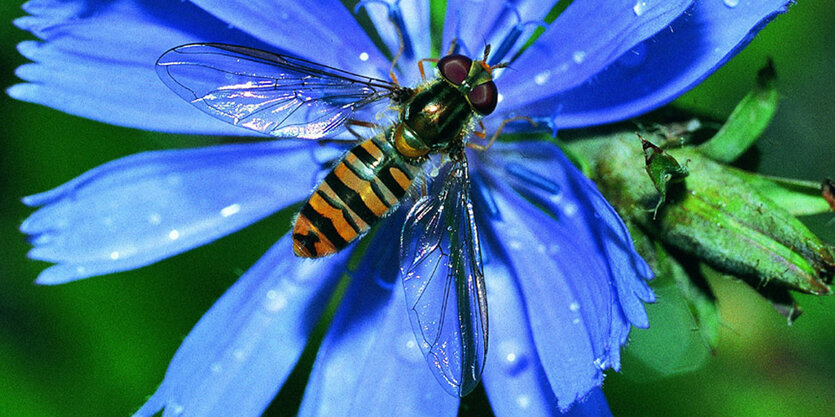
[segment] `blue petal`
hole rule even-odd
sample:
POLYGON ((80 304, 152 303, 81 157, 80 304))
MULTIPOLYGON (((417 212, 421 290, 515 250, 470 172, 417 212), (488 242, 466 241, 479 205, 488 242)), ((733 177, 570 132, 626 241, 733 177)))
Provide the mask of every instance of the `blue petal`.
POLYGON ((389 62, 376 47, 352 15, 339 0, 312 0, 290 1, 258 0, 237 1, 221 0, 191 0, 196 4, 225 22, 250 34, 268 44, 298 56, 317 62, 360 74, 374 76, 382 76, 386 73, 379 70, 389 66, 389 62), (360 56, 364 53, 368 56, 364 59, 360 56))
POLYGON ((44 271, 38 279, 38 283, 55 284, 102 274, 140 267, 201 245, 238 230, 307 196, 316 178, 322 148, 303 141, 286 141, 220 146, 199 149, 142 153, 105 164, 53 190, 25 198, 24 203, 30 206, 42 206, 22 224, 21 230, 30 235, 35 246, 30 253, 31 258, 58 263, 44 271))
MULTIPOLYGON (((618 0, 614 1, 587 1, 573 2, 550 26, 543 35, 516 60, 496 83, 503 95, 503 100, 498 111, 512 111, 535 100, 544 98, 569 89, 590 80, 595 75, 633 47, 661 30, 683 13, 693 0, 638 1, 634 0, 618 0)), ((549 116, 541 113, 529 114, 516 111, 521 114, 549 116)), ((669 59, 680 59, 676 56, 669 59)))
MULTIPOLYGON (((349 14, 350 21, 337 25, 320 20, 311 21, 311 12, 285 8, 280 13, 269 15, 262 13, 252 17, 266 17, 277 20, 286 15, 294 24, 272 26, 273 40, 284 39, 284 43, 271 46, 230 25, 247 16, 235 13, 218 15, 233 21, 217 19, 189 2, 177 1, 125 0, 113 2, 94 2, 42 0, 32 0, 23 7, 31 15, 16 19, 15 25, 40 37, 45 42, 27 41, 19 45, 20 53, 35 63, 21 66, 17 71, 18 76, 28 82, 10 87, 7 91, 10 96, 22 100, 46 105, 71 114, 118 125, 167 132, 224 135, 252 135, 251 131, 226 124, 207 116, 171 92, 158 78, 154 70, 154 62, 169 48, 191 42, 222 42, 268 49, 280 48, 301 55, 309 56, 317 61, 370 75, 379 75, 376 68, 387 67, 387 60, 372 46, 361 50, 369 43, 365 34, 354 31, 356 23, 349 14), (322 28, 345 28, 346 34, 335 43, 301 37, 321 34, 298 28, 314 24, 322 28), (361 61, 359 54, 365 51, 370 55, 367 62, 361 61), (311 44, 317 44, 316 55, 312 56, 311 44)), ((242 12, 246 10, 243 3, 233 5, 242 12)), ((253 25, 253 33, 262 34, 253 25)), ((340 3, 339 8, 347 15, 340 3)))
MULTIPOLYGON (((390 19, 390 10, 399 13, 405 26, 404 39, 410 44, 411 54, 404 43, 404 54, 399 58, 398 65, 401 85, 413 85, 420 81, 418 66, 418 60, 431 57, 430 7, 429 2, 418 0, 407 0, 391 1, 373 0, 366 3, 365 8, 378 33, 389 50, 392 56, 398 52, 401 43, 394 24, 390 19)), ((391 65, 379 67, 384 70, 391 65)))
POLYGON ((739 2, 737 6, 728 7, 724 1, 698 1, 688 12, 673 22, 668 30, 664 30, 641 44, 634 45, 616 62, 595 76, 592 82, 530 104, 515 110, 520 114, 554 116, 553 123, 558 128, 580 127, 617 121, 641 114, 666 104, 699 83, 749 43, 760 29, 779 13, 784 12, 790 2, 786 0, 739 2))
POLYGON ((134 416, 150 416, 165 408, 163 416, 259 416, 269 404, 293 368, 306 343, 311 330, 323 311, 338 280, 343 274, 347 253, 343 252, 325 260, 300 259, 293 256, 290 236, 285 236, 227 291, 201 319, 186 338, 174 357, 159 389, 134 416))
POLYGON ((485 44, 491 44, 494 53, 498 52, 506 36, 516 27, 521 24, 518 41, 503 54, 506 60, 513 57, 536 28, 535 24, 525 24, 529 22, 539 22, 545 17, 556 1, 525 0, 510 2, 493 1, 489 2, 480 2, 468 0, 452 0, 448 2, 444 30, 442 48, 447 48, 453 39, 457 40, 460 52, 473 57, 480 58, 485 44))
POLYGON ((492 216, 490 221, 512 266, 525 300, 536 348, 561 409, 565 409, 603 381, 602 368, 619 368, 619 348, 625 341, 630 326, 621 308, 628 307, 638 324, 644 324, 645 314, 637 293, 651 299, 651 293, 644 282, 650 271, 633 250, 629 236, 621 234, 622 229, 608 223, 617 216, 595 213, 597 209, 612 209, 589 201, 600 197, 596 190, 585 187, 586 181, 555 147, 546 143, 518 144, 496 145, 480 164, 474 164, 487 185, 499 216, 492 216), (610 251, 619 256, 610 260, 610 251))
POLYGON ((428 368, 414 337, 408 317, 403 288, 398 276, 398 248, 399 230, 404 218, 400 217, 388 220, 374 237, 359 268, 352 275, 353 281, 319 351, 305 394, 299 416, 357 416, 376 415, 409 416, 456 416, 458 407, 458 399, 448 395, 436 381, 428 368))
POLYGON ((588 395, 573 406, 569 411, 563 415, 566 417, 611 417, 612 414, 602 390, 599 387, 591 391, 588 395))
MULTIPOLYGON (((519 278, 510 274, 505 265, 504 260, 496 256, 500 249, 495 246, 496 238, 489 227, 481 227, 482 249, 493 255, 484 259, 484 271, 487 288, 489 321, 489 343, 487 365, 484 371, 483 382, 494 413, 498 416, 544 416, 561 414, 556 397, 547 378, 532 338, 528 315, 517 282, 519 278)), ((479 224, 487 225, 490 223, 479 218, 479 224)))
POLYGON ((230 30, 225 23, 215 19, 190 3, 173 1, 133 1, 99 2, 32 0, 23 6, 30 15, 14 20, 17 26, 34 34, 46 42, 26 41, 17 47, 22 54, 36 63, 18 67, 17 75, 30 83, 14 85, 6 91, 14 98, 45 105, 76 115, 119 125, 159 131, 229 135, 252 134, 246 130, 212 119, 179 98, 159 80, 154 70, 154 62, 167 49, 184 43, 208 40, 259 45, 256 40, 237 30, 230 30))
POLYGON ((487 154, 496 161, 501 161, 504 170, 511 172, 511 184, 521 192, 554 214, 563 213, 561 220, 569 223, 574 235, 586 245, 590 245, 601 254, 608 264, 607 270, 618 292, 619 301, 627 317, 632 324, 644 328, 648 326, 645 310, 641 301, 652 302, 656 300, 646 281, 654 276, 651 269, 636 252, 629 232, 617 214, 589 179, 582 175, 555 145, 543 142, 518 142, 513 144, 499 144, 487 154), (527 171, 546 184, 538 183, 525 176, 527 171))

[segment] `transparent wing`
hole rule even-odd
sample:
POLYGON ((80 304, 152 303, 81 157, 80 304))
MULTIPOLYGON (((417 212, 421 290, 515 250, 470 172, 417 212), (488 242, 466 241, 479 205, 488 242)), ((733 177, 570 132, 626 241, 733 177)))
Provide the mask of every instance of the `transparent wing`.
POLYGON ((210 43, 182 45, 169 50, 157 60, 156 69, 161 80, 181 97, 208 114, 235 125, 279 137, 293 137, 315 139, 335 134, 343 129, 345 121, 353 116, 355 112, 377 102, 384 106, 389 101, 381 99, 394 97, 406 90, 388 81, 358 75, 298 58, 240 46, 210 43))
POLYGON ((420 199, 408 214, 401 237, 401 272, 413 330, 431 370, 444 388, 453 395, 464 396, 476 387, 480 379, 486 356, 488 332, 486 295, 478 236, 469 193, 469 180, 466 159, 453 163, 448 173, 436 180, 429 195, 420 199))

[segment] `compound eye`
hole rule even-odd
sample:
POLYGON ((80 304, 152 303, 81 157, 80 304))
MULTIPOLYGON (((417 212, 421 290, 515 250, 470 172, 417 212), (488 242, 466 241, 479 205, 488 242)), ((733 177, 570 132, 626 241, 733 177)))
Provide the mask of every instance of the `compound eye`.
POLYGON ((460 85, 466 78, 469 72, 472 62, 471 58, 461 55, 447 55, 439 60, 437 66, 442 76, 455 85, 460 85))
POLYGON ((498 93, 496 85, 493 81, 489 81, 476 86, 468 95, 469 101, 475 111, 482 115, 487 115, 493 112, 498 103, 498 93))

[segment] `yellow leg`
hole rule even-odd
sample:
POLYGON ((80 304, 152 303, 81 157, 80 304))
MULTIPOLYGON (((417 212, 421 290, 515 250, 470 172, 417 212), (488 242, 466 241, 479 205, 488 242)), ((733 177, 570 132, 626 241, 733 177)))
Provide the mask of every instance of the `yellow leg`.
POLYGON ((422 79, 424 80, 426 79, 424 65, 423 67, 424 62, 430 62, 437 63, 439 59, 431 58, 425 58, 418 61, 418 65, 420 74, 422 79))
POLYGON ((405 45, 403 35, 400 29, 394 20, 390 20, 397 34, 399 42, 399 47, 398 51, 393 58, 390 68, 389 74, 391 78, 394 83, 400 85, 394 71, 397 62, 405 49, 405 45))
MULTIPOLYGON (((486 145, 481 145, 473 143, 467 143, 468 148, 469 147, 480 151, 484 151, 490 148, 497 138, 501 133, 504 128, 508 123, 519 120, 524 120, 530 123, 533 127, 537 127, 537 123, 530 118, 526 116, 518 116, 510 118, 504 120, 496 131, 492 136, 489 141, 486 145)), ((483 131, 478 133, 484 134, 483 131)), ((483 130, 483 124, 482 127, 483 130)))
POLYGON ((369 128, 377 128, 381 126, 379 124, 351 119, 348 119, 345 123, 346 130, 354 136, 359 140, 366 139, 354 130, 352 126, 364 127, 369 128))

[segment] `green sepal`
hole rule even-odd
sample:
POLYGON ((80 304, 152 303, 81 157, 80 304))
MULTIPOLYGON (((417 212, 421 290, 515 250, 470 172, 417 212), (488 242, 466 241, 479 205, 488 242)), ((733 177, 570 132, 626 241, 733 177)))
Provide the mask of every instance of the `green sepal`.
POLYGON ((697 149, 703 154, 717 161, 729 163, 735 160, 753 145, 769 124, 777 110, 779 97, 776 88, 776 73, 771 59, 758 73, 756 87, 740 101, 721 129, 708 141, 698 146, 697 149))
POLYGON ((728 167, 728 172, 739 177, 760 193, 794 216, 801 216, 825 213, 833 209, 821 195, 821 184, 815 182, 783 178, 764 176, 728 167))

